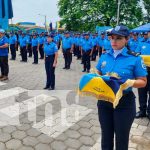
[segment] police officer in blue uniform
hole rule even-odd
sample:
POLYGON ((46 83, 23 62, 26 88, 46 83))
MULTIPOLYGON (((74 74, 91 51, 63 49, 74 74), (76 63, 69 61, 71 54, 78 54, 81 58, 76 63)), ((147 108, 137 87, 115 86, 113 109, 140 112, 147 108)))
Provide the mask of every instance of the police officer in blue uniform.
POLYGON ((109 32, 107 36, 104 40, 103 46, 102 50, 102 53, 104 53, 112 49, 110 41, 110 39, 109 32))
POLYGON ((58 52, 58 48, 55 42, 53 41, 54 35, 50 35, 47 37, 47 41, 44 45, 45 61, 45 66, 47 78, 46 87, 44 89, 54 90, 55 88, 55 69, 57 64, 58 52))
POLYGON ((41 33, 38 39, 39 45, 39 47, 40 59, 44 59, 44 49, 43 51, 44 38, 43 33, 41 33))
POLYGON ((5 35, 5 31, 2 29, 0 29, 0 61, 1 73, 0 80, 3 81, 8 80, 9 67, 8 62, 8 54, 9 42, 6 36, 5 35))
POLYGON ((70 67, 72 60, 73 46, 73 42, 71 36, 70 38, 70 33, 67 31, 66 31, 62 40, 62 45, 63 53, 65 61, 65 65, 63 69, 70 69, 70 67))
POLYGON ((141 42, 150 43, 150 40, 148 36, 148 32, 143 32, 143 40, 142 38, 141 42))
POLYGON ((92 61, 96 61, 96 59, 98 48, 98 41, 96 33, 95 35, 94 33, 92 39, 93 47, 93 51, 91 59, 92 61))
POLYGON ((93 44, 90 38, 89 37, 89 33, 85 33, 85 35, 84 33, 85 39, 83 39, 81 47, 81 52, 83 64, 83 71, 81 72, 86 72, 86 70, 88 74, 90 72, 91 64, 90 59, 92 55, 93 51, 93 44))
POLYGON ((25 36, 25 33, 22 33, 22 36, 20 38, 20 45, 21 55, 22 59, 21 62, 27 62, 27 40, 25 36))
POLYGON ((98 50, 99 58, 101 56, 102 52, 104 46, 105 34, 104 32, 101 32, 101 36, 98 41, 98 50))
POLYGON ((9 60, 15 60, 16 58, 16 49, 17 43, 17 39, 14 33, 12 32, 10 33, 9 42, 11 54, 11 59, 9 60))
MULTIPOLYGON (((114 133, 115 135, 116 150, 128 150, 129 135, 131 127, 135 117, 136 112, 135 101, 135 96, 132 91, 132 88, 128 88, 127 90, 123 91, 123 96, 120 100, 118 106, 114 109, 111 103, 104 101, 98 101, 98 111, 99 119, 102 131, 102 143, 101 141, 102 150, 113 150, 114 148, 114 133)), ((133 53, 127 49, 126 45, 128 41, 129 31, 127 27, 122 25, 116 27, 112 30, 110 34, 111 36, 111 42, 112 50, 109 51, 103 54, 102 54, 96 67, 100 75, 106 75, 106 73, 110 73, 113 72, 117 73, 120 78, 124 80, 128 79, 132 79, 135 81, 133 85, 134 89, 135 88, 145 87, 147 82, 146 76, 147 74, 146 68, 140 56, 136 56, 135 53, 133 53)))
POLYGON ((32 57, 32 35, 28 34, 27 39, 27 48, 29 55, 29 57, 32 57))
MULTIPOLYGON (((139 100, 140 108, 139 106, 140 111, 138 113, 137 111, 136 118, 139 118, 148 117, 149 120, 150 118, 150 67, 147 66, 147 73, 148 71, 147 79, 147 83, 146 87, 142 88, 139 88, 138 90, 139 100)), ((150 55, 150 43, 142 42, 141 42, 136 50, 136 52, 142 55, 150 55)))
POLYGON ((32 49, 34 57, 34 61, 33 64, 38 64, 38 43, 37 34, 35 33, 33 34, 32 45, 32 49))
POLYGON ((128 45, 131 51, 135 52, 135 51, 137 48, 139 44, 138 35, 136 32, 133 32, 132 35, 132 39, 129 40, 128 45))

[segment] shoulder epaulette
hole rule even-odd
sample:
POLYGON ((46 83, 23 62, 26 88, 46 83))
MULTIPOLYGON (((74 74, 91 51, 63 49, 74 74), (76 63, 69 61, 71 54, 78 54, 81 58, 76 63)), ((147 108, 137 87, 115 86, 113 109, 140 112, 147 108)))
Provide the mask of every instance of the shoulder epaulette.
POLYGON ((140 55, 140 53, 137 53, 130 50, 129 49, 127 53, 130 55, 132 55, 136 57, 140 55))

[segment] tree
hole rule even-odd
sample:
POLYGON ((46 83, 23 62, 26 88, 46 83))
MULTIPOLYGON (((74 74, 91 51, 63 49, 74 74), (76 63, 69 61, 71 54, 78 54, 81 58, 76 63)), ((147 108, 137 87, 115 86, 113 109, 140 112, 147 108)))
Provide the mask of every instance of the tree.
MULTIPOLYGON (((117 18, 117 6, 118 0, 59 0, 58 6, 59 8, 59 14, 62 19, 61 22, 62 25, 65 25, 67 30, 80 31, 94 31, 96 26, 96 25, 109 26, 115 26, 117 21, 116 16, 117 18)), ((120 13, 120 23, 126 24, 126 25, 130 27, 134 27, 139 25, 143 23, 143 15, 141 6, 138 4, 138 0, 121 0, 120 13)))
POLYGON ((145 21, 145 23, 150 23, 150 1, 148 0, 143 0, 143 3, 146 10, 145 21))

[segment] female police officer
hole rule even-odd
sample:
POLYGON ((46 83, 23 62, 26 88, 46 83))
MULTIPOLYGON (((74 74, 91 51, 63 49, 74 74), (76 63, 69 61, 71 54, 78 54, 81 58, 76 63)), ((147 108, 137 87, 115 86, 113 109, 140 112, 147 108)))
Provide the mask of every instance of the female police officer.
POLYGON ((58 53, 58 48, 56 44, 56 43, 53 42, 54 35, 53 37, 53 35, 49 35, 47 38, 47 42, 44 45, 45 61, 45 67, 46 71, 47 79, 46 87, 44 89, 54 90, 55 88, 55 68, 57 63, 58 53))
MULTIPOLYGON (((116 150, 128 150, 129 133, 130 133, 131 126, 135 117, 136 112, 135 107, 135 97, 132 91, 132 88, 130 88, 124 91, 123 92, 123 96, 120 100, 120 102, 118 106, 114 110, 111 103, 104 101, 98 101, 98 108, 99 120, 101 125, 102 131, 102 150, 113 150, 114 144, 114 132, 115 134, 115 140, 116 150)), ((147 83, 146 76, 147 75, 146 68, 140 56, 137 56, 126 48, 126 47, 128 40, 129 33, 128 28, 122 25, 118 26, 112 30, 110 34, 111 36, 111 42, 112 50, 109 51, 102 55, 96 67, 99 73, 99 74, 104 75, 107 73, 115 72, 116 73, 123 79, 134 79, 135 81, 133 87, 136 88, 145 87, 146 83, 147 83)))

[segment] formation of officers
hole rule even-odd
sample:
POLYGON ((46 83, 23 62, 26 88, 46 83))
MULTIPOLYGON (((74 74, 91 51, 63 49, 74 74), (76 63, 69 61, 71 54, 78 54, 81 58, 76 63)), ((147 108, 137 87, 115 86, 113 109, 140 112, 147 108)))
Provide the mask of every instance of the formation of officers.
MULTIPOLYGON (((7 35, 4 30, 0 28, 0 59, 1 73, 0 80, 3 81, 8 80, 8 74, 9 70, 8 61, 8 52, 10 48, 11 60, 16 60, 16 51, 20 51, 21 58, 20 62, 27 62, 29 57, 33 57, 33 64, 38 64, 39 59, 45 59, 45 67, 47 78, 45 89, 55 90, 55 68, 57 64, 58 52, 61 46, 64 57, 64 65, 63 69, 67 70, 71 68, 72 56, 75 56, 77 60, 80 60, 83 67, 83 72, 89 72, 91 67, 91 61, 96 61, 96 58, 99 58, 103 53, 107 53, 111 49, 112 49, 110 41, 110 36, 104 32, 91 34, 92 33, 75 33, 67 31, 61 34, 56 32, 50 34, 47 32, 43 32, 39 34, 35 32, 31 34, 27 32, 25 33, 20 31, 16 33, 12 32, 7 35)), ((127 46, 129 50, 137 53, 143 55, 150 55, 150 38, 147 32, 140 33, 132 32, 131 31, 127 46)), ((138 88, 140 107, 140 111, 136 114, 136 118, 145 117, 150 117, 150 67, 147 67, 148 74, 147 78, 148 82, 146 88, 138 88)))

